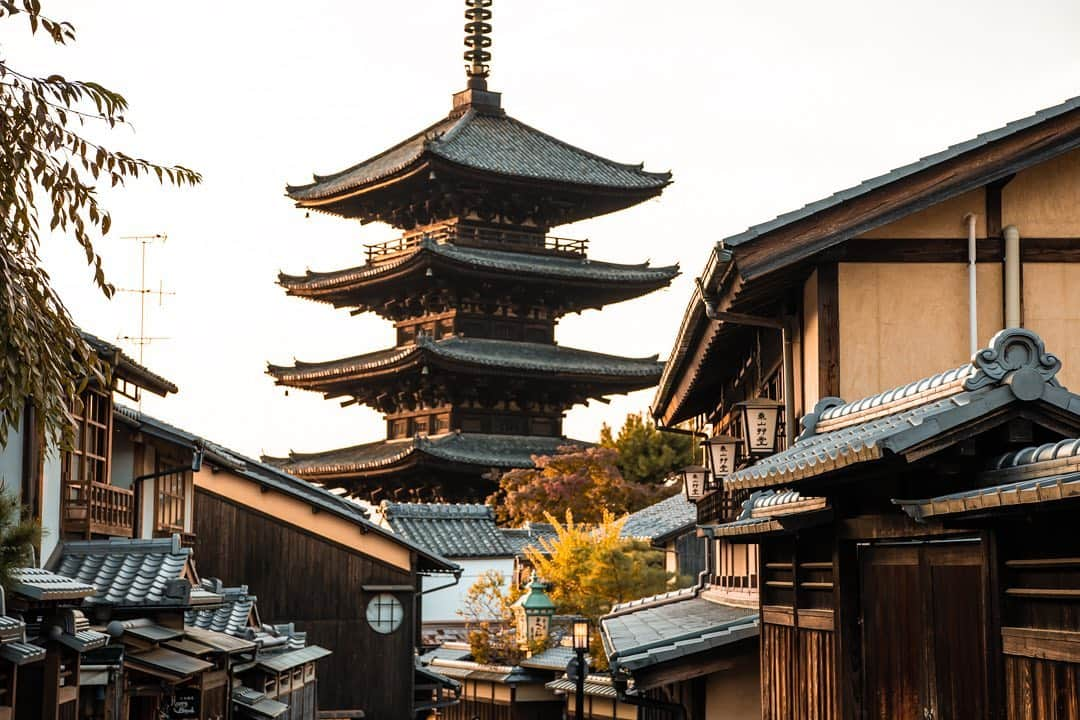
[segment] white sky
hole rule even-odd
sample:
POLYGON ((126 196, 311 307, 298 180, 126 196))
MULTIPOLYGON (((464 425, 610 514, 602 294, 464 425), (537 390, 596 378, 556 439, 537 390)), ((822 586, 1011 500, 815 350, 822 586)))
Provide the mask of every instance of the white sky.
MULTIPOLYGON (((363 262, 362 244, 393 238, 393 229, 304 214, 283 197, 283 187, 364 159, 446 115, 453 91, 463 89, 462 0, 172 2, 45 2, 47 14, 73 21, 80 36, 72 48, 53 49, 44 38, 30 41, 20 21, 0 23, 0 49, 19 70, 96 80, 127 95, 134 128, 111 135, 110 146, 157 161, 182 163, 204 173, 205 183, 194 189, 161 189, 147 181, 106 196, 115 226, 101 246, 112 281, 130 288, 138 283, 138 245, 123 235, 167 232, 168 243, 151 251, 148 278, 175 293, 149 314, 148 335, 169 337, 148 347, 145 362, 181 386, 179 396, 145 401, 144 410, 248 454, 319 450, 382 438, 384 422, 370 409, 344 408, 315 394, 278 389, 264 373, 266 361, 324 360, 392 345, 390 323, 286 296, 275 284, 277 271, 334 270, 363 262)), ((518 119, 598 154, 674 173, 675 182, 662 197, 621 213, 557 229, 555 234, 590 238, 593 258, 627 262, 682 263, 683 274, 669 290, 561 321, 556 338, 565 345, 636 356, 668 353, 695 277, 716 239, 1080 93, 1080 4, 1076 0, 796 1, 495 0, 492 89, 503 92, 504 107, 518 119)), ((56 236, 46 242, 47 265, 79 324, 107 339, 136 334, 137 300, 122 296, 110 303, 95 294, 75 243, 56 236)), ((627 412, 647 408, 652 390, 570 411, 565 427, 570 436, 594 440, 602 420, 618 425, 627 412)))

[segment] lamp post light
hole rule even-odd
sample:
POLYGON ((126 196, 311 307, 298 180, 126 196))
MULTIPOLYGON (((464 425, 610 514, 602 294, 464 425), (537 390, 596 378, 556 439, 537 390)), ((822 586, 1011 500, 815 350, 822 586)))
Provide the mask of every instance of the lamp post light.
POLYGON ((583 720, 584 714, 584 704, 585 682, 588 672, 588 666, 585 656, 590 644, 589 632, 590 630, 588 618, 578 617, 573 620, 572 627, 572 644, 575 654, 575 659, 571 661, 571 666, 574 666, 573 678, 576 682, 575 693, 575 720, 583 720))
POLYGON ((547 585, 534 574, 527 592, 514 603, 513 610, 517 626, 518 643, 530 657, 532 649, 542 641, 546 641, 549 634, 551 618, 555 612, 555 605, 547 594, 547 585))
POLYGON ((687 499, 692 502, 696 502, 704 496, 708 488, 709 470, 703 466, 693 465, 682 468, 680 472, 683 480, 685 494, 687 499))
POLYGON ((764 398, 754 398, 735 405, 740 409, 743 433, 744 449, 748 457, 760 457, 770 455, 777 451, 778 429, 783 404, 777 401, 764 398))

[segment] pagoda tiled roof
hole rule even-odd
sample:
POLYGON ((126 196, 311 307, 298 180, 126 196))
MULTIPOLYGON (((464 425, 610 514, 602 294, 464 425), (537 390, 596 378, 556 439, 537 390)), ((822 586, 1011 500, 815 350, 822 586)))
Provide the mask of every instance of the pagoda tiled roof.
POLYGON ((398 273, 402 266, 428 255, 467 267, 523 276, 531 276, 572 281, 639 284, 668 283, 679 274, 679 265, 651 267, 648 262, 640 264, 620 264, 590 260, 586 258, 467 247, 424 239, 409 253, 394 261, 371 264, 330 272, 308 272, 302 276, 280 274, 279 283, 288 290, 302 290, 308 293, 342 289, 383 276, 398 273))
POLYGON ((557 139, 502 113, 490 113, 469 109, 458 117, 452 115, 432 125, 382 153, 337 173, 315 177, 311 184, 287 187, 288 196, 302 204, 333 198, 384 180, 422 163, 426 157, 433 157, 465 168, 510 178, 561 183, 595 188, 637 191, 658 191, 670 182, 670 173, 645 172, 641 165, 622 164, 588 152, 557 139))
POLYGON ((269 365, 268 372, 283 384, 312 384, 344 379, 359 374, 375 373, 428 359, 440 360, 496 370, 600 377, 641 379, 646 383, 655 382, 662 372, 663 364, 654 356, 646 358, 629 358, 548 344, 463 337, 433 339, 420 335, 414 343, 333 361, 310 363, 298 361, 293 367, 269 365))
POLYGON ((509 469, 534 467, 533 456, 555 454, 563 446, 580 446, 589 444, 563 438, 452 432, 440 435, 380 441, 316 453, 290 453, 288 458, 265 457, 265 461, 300 476, 331 475, 381 470, 415 459, 427 459, 477 467, 509 469))
POLYGON ((621 537, 646 539, 655 541, 667 538, 673 535, 693 529, 697 520, 697 512, 696 505, 687 499, 684 493, 680 492, 674 495, 628 515, 620 533, 621 537))

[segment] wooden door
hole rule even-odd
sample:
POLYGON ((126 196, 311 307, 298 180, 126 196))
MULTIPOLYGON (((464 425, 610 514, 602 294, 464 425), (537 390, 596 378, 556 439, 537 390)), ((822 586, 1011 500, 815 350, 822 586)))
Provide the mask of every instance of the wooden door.
POLYGON ((984 645, 985 602, 986 594, 982 547, 978 541, 869 546, 860 549, 862 652, 866 717, 902 720, 938 720, 985 717, 987 660, 984 645))

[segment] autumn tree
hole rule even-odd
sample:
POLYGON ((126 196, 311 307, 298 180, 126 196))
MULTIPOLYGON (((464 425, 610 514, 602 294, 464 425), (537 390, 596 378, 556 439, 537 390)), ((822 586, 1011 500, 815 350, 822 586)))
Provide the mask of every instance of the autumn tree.
POLYGON ((624 478, 630 482, 660 484, 675 470, 694 463, 695 442, 692 436, 660 431, 652 421, 639 414, 628 414, 617 435, 613 435, 612 428, 605 423, 601 429, 600 445, 618 451, 617 465, 624 478))
POLYGON ((516 525, 529 521, 538 521, 547 514, 562 516, 570 512, 582 522, 599 523, 606 512, 618 515, 638 510, 671 494, 671 490, 648 484, 627 482, 618 469, 618 452, 611 448, 565 446, 555 455, 534 457, 535 468, 513 470, 501 475, 498 491, 488 499, 501 522, 516 525))
MULTIPOLYGON (((41 223, 74 239, 93 271, 93 282, 106 297, 114 295, 93 242, 111 229, 112 217, 98 202, 98 185, 123 186, 127 180, 150 175, 163 183, 194 185, 202 180, 198 173, 181 166, 162 166, 101 146, 89 137, 124 124, 128 103, 122 95, 92 81, 70 80, 58 74, 39 76, 22 72, 5 57, 0 57, 0 365, 0 445, 6 442, 8 429, 17 425, 28 402, 36 409, 41 427, 50 441, 65 440, 70 430, 70 401, 91 379, 106 380, 95 355, 84 342, 40 261, 41 223)), ((72 24, 43 15, 40 0, 0 0, 0 21, 26 20, 31 33, 63 46, 76 40, 72 24)))
MULTIPOLYGON (((589 618, 597 628, 600 617, 610 612, 615 604, 668 591, 672 575, 666 571, 663 552, 642 541, 620 537, 625 518, 617 519, 611 512, 604 512, 598 523, 587 525, 576 522, 574 514, 568 510, 562 523, 549 513, 545 518, 555 527, 556 537, 552 540, 540 538, 540 547, 526 547, 526 556, 542 579, 550 585, 549 594, 559 614, 580 615, 589 618)), ((604 668, 604 654, 598 632, 593 632, 594 645, 590 653, 594 667, 604 668)))

